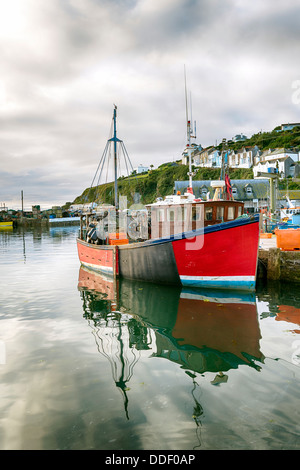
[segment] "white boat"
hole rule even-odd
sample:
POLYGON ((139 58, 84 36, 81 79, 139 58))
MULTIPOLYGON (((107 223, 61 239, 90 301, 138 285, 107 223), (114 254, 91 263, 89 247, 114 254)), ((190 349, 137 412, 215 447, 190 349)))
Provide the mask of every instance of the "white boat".
POLYGON ((281 208, 280 213, 280 215, 281 221, 285 222, 289 222, 292 223, 293 217, 293 216, 298 215, 300 215, 300 206, 294 206, 296 205, 292 203, 288 196, 286 196, 288 207, 286 208, 281 208))

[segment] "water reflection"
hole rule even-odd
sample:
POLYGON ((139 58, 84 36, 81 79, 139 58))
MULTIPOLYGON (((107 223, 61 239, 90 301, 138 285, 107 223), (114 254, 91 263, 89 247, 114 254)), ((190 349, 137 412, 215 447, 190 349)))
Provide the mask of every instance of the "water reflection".
POLYGON ((297 289, 295 284, 291 284, 282 282, 269 282, 267 283, 258 283, 256 291, 258 300, 265 302, 267 306, 267 310, 261 314, 262 318, 274 317, 276 321, 284 321, 293 324, 294 327, 298 325, 299 327, 293 328, 290 332, 300 335, 300 289, 297 289))
POLYGON ((298 285, 264 282, 258 286, 255 296, 232 299, 211 291, 189 291, 127 281, 114 284, 82 269, 77 292, 79 268, 76 247, 77 227, 57 227, 47 231, 29 230, 0 233, 0 261, 3 285, 0 311, 2 352, 1 377, 2 392, 0 425, 2 430, 0 444, 2 449, 88 449, 133 450, 145 449, 188 450, 199 446, 203 449, 270 450, 299 449, 300 435, 299 419, 300 345, 300 290, 298 285))
POLYGON ((193 417, 197 425, 201 424, 202 408, 194 393, 197 386, 196 375, 211 372, 216 374, 210 384, 218 386, 228 381, 228 371, 243 365, 259 370, 264 359, 259 346, 261 337, 258 321, 255 295, 178 288, 173 286, 160 286, 152 284, 107 278, 81 267, 79 274, 78 288, 82 296, 84 315, 92 329, 99 352, 107 358, 111 365, 113 379, 123 396, 125 412, 128 419, 128 393, 135 366, 142 350, 152 350, 152 357, 156 357, 176 363, 192 380, 191 393, 195 403, 193 417))

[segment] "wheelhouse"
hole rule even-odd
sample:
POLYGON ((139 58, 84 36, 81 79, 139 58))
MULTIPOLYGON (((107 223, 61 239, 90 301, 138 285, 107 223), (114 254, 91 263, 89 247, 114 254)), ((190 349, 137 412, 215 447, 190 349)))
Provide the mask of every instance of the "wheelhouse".
POLYGON ((229 201, 221 200, 215 201, 205 201, 170 204, 158 203, 147 206, 148 211, 151 211, 151 238, 156 238, 170 236, 180 233, 198 229, 198 228, 234 220, 243 215, 244 203, 237 201, 229 201))

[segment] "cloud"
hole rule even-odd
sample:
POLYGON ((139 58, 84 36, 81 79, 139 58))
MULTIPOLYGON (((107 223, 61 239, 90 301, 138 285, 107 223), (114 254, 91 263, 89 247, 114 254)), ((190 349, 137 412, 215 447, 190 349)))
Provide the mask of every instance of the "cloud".
POLYGON ((292 101, 292 83, 299 78, 297 59, 300 45, 298 24, 299 8, 297 0, 278 1, 202 0, 55 0, 46 3, 35 0, 12 0, 0 5, 0 139, 1 177, 0 200, 9 205, 18 205, 21 188, 32 194, 30 202, 47 206, 65 202, 79 195, 90 184, 108 137, 114 102, 118 107, 118 130, 135 168, 141 163, 158 165, 164 162, 179 159, 185 145, 184 63, 186 65, 188 89, 191 93, 193 117, 197 122, 198 143, 210 145, 241 132, 250 135, 261 130, 271 130, 282 121, 299 121, 299 106, 292 101))

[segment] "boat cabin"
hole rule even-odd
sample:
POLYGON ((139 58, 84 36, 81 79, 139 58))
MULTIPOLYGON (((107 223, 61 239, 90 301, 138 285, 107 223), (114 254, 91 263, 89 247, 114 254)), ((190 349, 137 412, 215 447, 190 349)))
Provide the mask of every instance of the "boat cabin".
POLYGON ((175 203, 158 202, 152 205, 146 206, 151 215, 151 238, 168 237, 177 234, 224 222, 231 221, 242 215, 243 215, 244 203, 232 200, 228 201, 224 200, 200 201, 195 202, 175 203))

